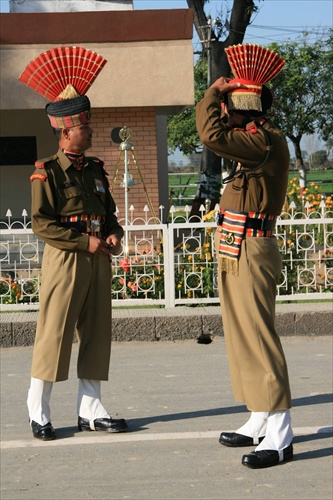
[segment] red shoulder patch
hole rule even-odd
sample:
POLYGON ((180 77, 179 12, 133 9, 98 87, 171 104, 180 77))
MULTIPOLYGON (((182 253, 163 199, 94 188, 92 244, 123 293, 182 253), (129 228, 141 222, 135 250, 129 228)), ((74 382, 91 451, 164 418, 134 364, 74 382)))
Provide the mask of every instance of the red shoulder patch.
POLYGON ((30 180, 31 182, 36 179, 43 181, 44 181, 48 178, 46 177, 48 176, 36 173, 32 175, 31 174, 30 180))
POLYGON ((36 167, 40 168, 45 169, 45 162, 37 161, 36 160, 35 165, 36 167))
POLYGON ((255 122, 251 122, 246 125, 246 131, 252 134, 256 134, 258 130, 258 128, 255 122))

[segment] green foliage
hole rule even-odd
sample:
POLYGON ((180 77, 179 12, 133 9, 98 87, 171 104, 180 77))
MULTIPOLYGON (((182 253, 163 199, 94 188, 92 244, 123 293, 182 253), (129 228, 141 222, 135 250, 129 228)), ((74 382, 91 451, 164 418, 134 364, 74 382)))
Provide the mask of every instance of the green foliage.
MULTIPOLYGON (((177 149, 183 152, 183 154, 187 155, 198 152, 201 148, 201 144, 199 138, 196 128, 195 113, 195 106, 189 108, 177 115, 170 116, 168 119, 168 143, 169 153, 173 153, 177 149)), ((201 100, 207 87, 207 60, 201 56, 196 63, 194 69, 195 95, 195 104, 201 100)))
POLYGON ((33 302, 38 302, 38 285, 36 280, 32 279, 25 280, 23 283, 17 280, 18 279, 13 279, 9 276, 3 275, 5 276, 1 276, 0 283, 0 296, 2 304, 17 304, 33 302))
POLYGON ((10 278, 3 276, 0 282, 0 294, 3 298, 2 303, 5 304, 14 304, 20 301, 21 295, 21 288, 20 284, 16 281, 10 278))
POLYGON ((312 154, 310 158, 311 164, 311 166, 315 168, 323 164, 327 161, 327 152, 324 150, 318 150, 312 154))
POLYGON ((332 98, 333 80, 332 70, 333 56, 333 30, 330 30, 328 37, 319 39, 313 44, 308 44, 306 36, 296 41, 279 44, 275 42, 271 44, 270 48, 276 51, 287 62, 281 73, 268 84, 274 95, 273 119, 284 133, 288 137, 295 143, 295 139, 299 141, 303 135, 320 132, 325 141, 333 131, 333 102, 332 98))

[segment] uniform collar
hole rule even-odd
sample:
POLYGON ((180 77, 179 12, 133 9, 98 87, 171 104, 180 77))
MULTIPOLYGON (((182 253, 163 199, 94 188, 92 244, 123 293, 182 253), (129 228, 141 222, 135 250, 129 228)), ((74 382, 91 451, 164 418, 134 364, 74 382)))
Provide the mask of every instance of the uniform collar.
MULTIPOLYGON (((62 169, 65 171, 71 166, 73 165, 73 161, 59 148, 57 154, 58 161, 62 169)), ((85 163, 87 163, 86 159, 85 158, 85 163)))

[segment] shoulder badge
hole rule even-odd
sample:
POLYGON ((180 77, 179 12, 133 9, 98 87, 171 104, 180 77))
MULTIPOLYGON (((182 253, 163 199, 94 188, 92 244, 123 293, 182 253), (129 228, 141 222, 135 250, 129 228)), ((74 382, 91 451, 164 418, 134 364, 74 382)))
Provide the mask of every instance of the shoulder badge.
POLYGON ((35 173, 30 176, 30 180, 31 182, 36 179, 43 181, 45 181, 47 178, 47 176, 42 174, 36 173, 35 173))

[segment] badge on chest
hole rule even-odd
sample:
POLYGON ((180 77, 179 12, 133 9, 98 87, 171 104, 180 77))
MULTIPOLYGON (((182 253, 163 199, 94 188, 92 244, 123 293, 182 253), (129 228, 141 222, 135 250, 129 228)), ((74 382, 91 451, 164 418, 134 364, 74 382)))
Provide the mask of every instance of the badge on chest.
POLYGON ((105 188, 103 184, 102 180, 98 179, 95 178, 95 184, 97 191, 97 192, 101 193, 105 193, 105 188))

